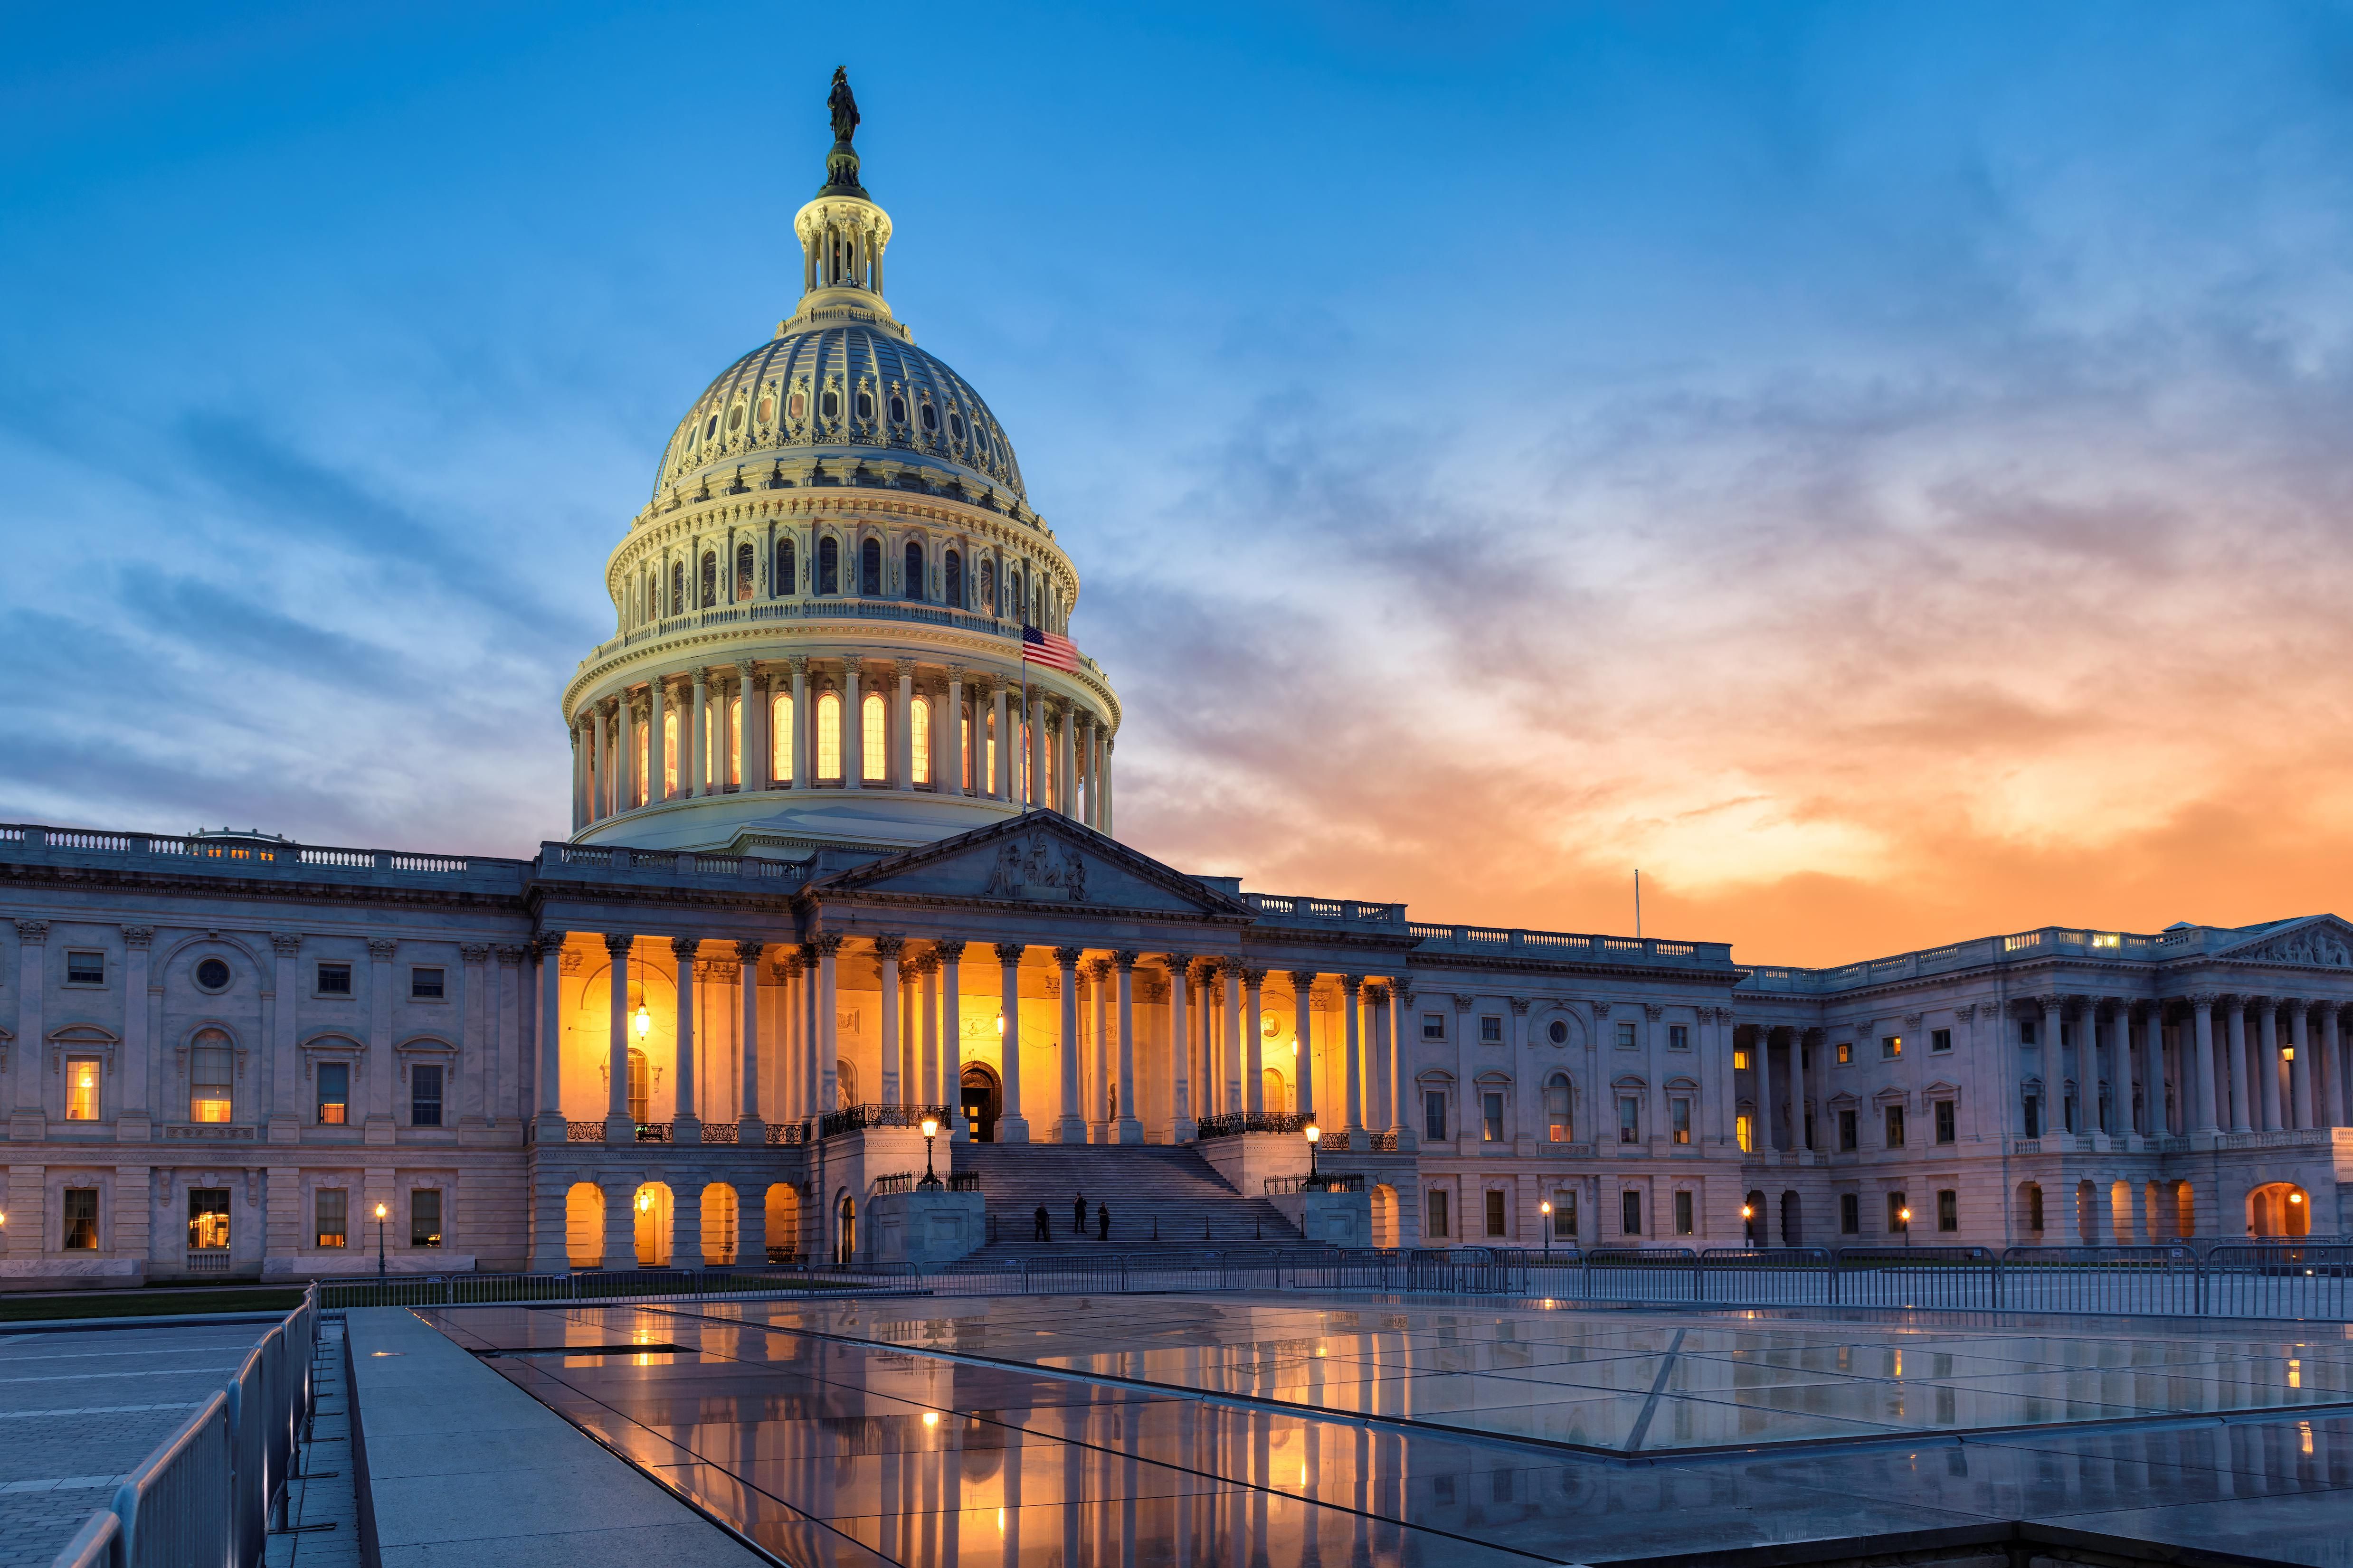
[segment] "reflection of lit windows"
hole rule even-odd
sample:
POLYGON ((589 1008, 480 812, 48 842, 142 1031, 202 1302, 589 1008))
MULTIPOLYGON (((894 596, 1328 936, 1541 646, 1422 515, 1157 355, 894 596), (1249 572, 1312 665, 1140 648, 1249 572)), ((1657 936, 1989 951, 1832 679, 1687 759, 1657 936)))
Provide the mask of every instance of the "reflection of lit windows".
POLYGON ((1691 1142, 1691 1100, 1687 1098, 1674 1098, 1670 1100, 1672 1142, 1678 1145, 1688 1145, 1691 1142))
POLYGON ((1640 1101, 1638 1097, 1629 1095, 1619 1097, 1619 1134, 1620 1144, 1632 1144, 1640 1142, 1640 1101))
POLYGON ((1753 1152, 1755 1149, 1753 1112, 1742 1111, 1736 1116, 1736 1135, 1737 1146, 1742 1152, 1753 1152))
POLYGON ((193 1250, 223 1250, 228 1248, 230 1238, 229 1193, 227 1189, 191 1188, 188 1193, 188 1249, 193 1250))
POLYGON ((66 1116, 69 1121, 97 1121, 100 1117, 100 1065, 99 1058, 92 1057, 72 1057, 65 1063, 68 1089, 66 1116))
POLYGON ((1883 1059, 1895 1059, 1901 1057, 1903 1050, 1903 1038, 1899 1036, 1882 1037, 1881 1043, 1883 1059))
POLYGON ((1852 1042, 1839 1042, 1835 1048, 1835 1060, 1840 1065, 1849 1065, 1852 1058, 1852 1042))
POLYGON ((314 1195, 316 1246, 322 1249, 338 1249, 347 1247, 347 1192, 343 1189, 321 1189, 314 1195))
POLYGON ((232 1116, 233 1050, 227 1037, 213 1029, 200 1033, 192 1046, 190 1064, 190 1121, 196 1122, 227 1122, 232 1116))

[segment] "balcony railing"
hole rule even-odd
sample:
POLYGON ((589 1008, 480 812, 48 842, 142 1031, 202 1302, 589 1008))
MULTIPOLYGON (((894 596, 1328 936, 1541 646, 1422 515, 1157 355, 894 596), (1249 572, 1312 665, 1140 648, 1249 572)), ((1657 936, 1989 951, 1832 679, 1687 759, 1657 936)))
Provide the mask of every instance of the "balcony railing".
POLYGON ((938 1122, 944 1132, 950 1126, 951 1107, 934 1105, 865 1103, 828 1113, 818 1119, 818 1137, 829 1138, 855 1131, 879 1128, 919 1128, 926 1119, 938 1122))
POLYGON ((1311 1192, 1335 1191, 1341 1192, 1361 1192, 1365 1190, 1365 1177, 1359 1173, 1322 1173, 1304 1176, 1263 1178, 1264 1195, 1285 1195, 1311 1192))
POLYGON ((1200 1119, 1197 1124, 1197 1138, 1202 1140, 1250 1132, 1301 1133, 1314 1118, 1297 1113, 1242 1113, 1237 1112, 1200 1119))

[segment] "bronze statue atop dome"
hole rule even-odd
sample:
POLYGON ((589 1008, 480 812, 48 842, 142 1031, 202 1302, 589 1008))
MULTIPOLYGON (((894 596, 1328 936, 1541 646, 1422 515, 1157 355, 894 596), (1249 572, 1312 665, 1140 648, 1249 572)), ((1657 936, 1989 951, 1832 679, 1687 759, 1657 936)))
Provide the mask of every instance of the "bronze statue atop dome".
POLYGON ((867 194, 859 181, 860 160, 852 141, 861 118, 844 67, 836 67, 828 100, 835 142, 827 158, 827 182, 818 195, 845 195, 865 198, 867 194))

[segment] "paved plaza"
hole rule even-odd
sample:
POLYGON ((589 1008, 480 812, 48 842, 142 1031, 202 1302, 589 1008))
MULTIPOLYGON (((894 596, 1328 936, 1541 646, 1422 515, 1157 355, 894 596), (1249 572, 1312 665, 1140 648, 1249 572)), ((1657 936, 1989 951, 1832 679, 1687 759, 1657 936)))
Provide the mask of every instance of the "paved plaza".
POLYGON ((2353 1338, 2343 1326, 1645 1310, 1304 1297, 910 1298, 681 1306, 459 1309, 423 1314, 451 1340, 685 1500, 793 1563, 1225 1562, 1415 1563, 1604 1563, 1789 1542, 1829 1542, 2021 1520, 2116 1537, 2313 1565, 2353 1563, 2353 1338))

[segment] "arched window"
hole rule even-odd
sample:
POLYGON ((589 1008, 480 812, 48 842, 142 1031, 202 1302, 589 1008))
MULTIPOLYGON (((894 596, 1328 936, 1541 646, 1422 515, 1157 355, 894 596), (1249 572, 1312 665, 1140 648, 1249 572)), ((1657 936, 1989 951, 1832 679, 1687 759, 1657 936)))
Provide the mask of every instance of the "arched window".
POLYGON ((871 423, 874 414, 872 393, 863 387, 855 392, 854 402, 857 418, 861 423, 871 423))
POLYGON ((1565 1074, 1554 1073, 1546 1081, 1544 1093, 1549 1141, 1563 1142, 1573 1141, 1570 1081, 1565 1074))
POLYGON ((723 701, 726 756, 724 783, 730 785, 742 784, 743 731, 744 712, 740 695, 731 695, 723 701))
POLYGON ((880 596, 882 592, 882 554, 879 541, 870 538, 860 544, 859 593, 867 596, 880 596))
POLYGON ((718 584, 718 558, 714 551, 705 551, 702 559, 699 587, 700 591, 699 607, 709 608, 717 602, 718 584))
POLYGON ((627 1096, 628 1114, 633 1121, 641 1124, 649 1121, 649 1072, 647 1056, 642 1050, 632 1048, 628 1051, 627 1096))
POLYGON ((797 588, 795 542, 789 538, 781 538, 776 541, 773 559, 773 595, 780 596, 793 594, 797 588))
POLYGON ((839 419, 840 408, 839 395, 836 389, 827 388, 821 392, 819 398, 819 411, 821 418, 829 423, 839 419))
POLYGON ((978 569, 979 608, 992 616, 997 612, 997 599, 993 562, 984 559, 978 569))
POLYGON ((673 798, 678 795, 680 752, 680 713, 674 706, 665 709, 663 716, 663 762, 664 793, 666 798, 673 798))
POLYGON ((736 550, 735 598, 739 601, 748 601, 754 595, 756 565, 754 547, 750 542, 740 542, 736 550))
POLYGON ((841 698, 837 692, 828 691, 819 697, 817 707, 818 733, 817 738, 818 756, 816 773, 819 781, 839 783, 841 777, 841 698))
POLYGON ((837 540, 829 536, 820 540, 818 549, 818 576, 816 591, 818 595, 830 595, 839 593, 839 543, 837 540))
POLYGON ((910 722, 913 780, 917 784, 933 783, 931 759, 931 704, 928 698, 919 695, 913 700, 910 722))
POLYGON ((953 608, 965 608, 962 559, 959 552, 952 549, 944 554, 944 602, 953 608))
POLYGON ((670 572, 670 604, 668 614, 673 616, 683 614, 685 609, 686 578, 684 562, 672 562, 670 572))
POLYGON ((889 405, 891 421, 895 425, 904 425, 907 420, 906 404, 902 395, 894 391, 890 395, 889 405))
POLYGON ((770 734, 772 746, 771 776, 781 784, 794 783, 792 738, 793 732, 794 705, 789 690, 776 692, 773 700, 770 734))
POLYGON ((1026 584, 1022 574, 1017 569, 1009 568, 1008 574, 1008 617, 1028 623, 1026 584))
POLYGON ((910 542, 904 548, 902 592, 907 599, 921 600, 924 598, 925 559, 923 547, 918 542, 910 542))
POLYGON ((859 1079, 855 1064, 845 1058, 837 1059, 837 1092, 839 1104, 847 1107, 860 1103, 858 1097, 859 1079))
POLYGON ((887 772, 886 705, 881 693, 868 692, 861 701, 862 734, 861 776, 864 781, 876 782, 885 780, 887 772))
POLYGON ((926 400, 920 404, 919 408, 921 423, 925 431, 936 432, 939 423, 937 410, 934 405, 926 400))

